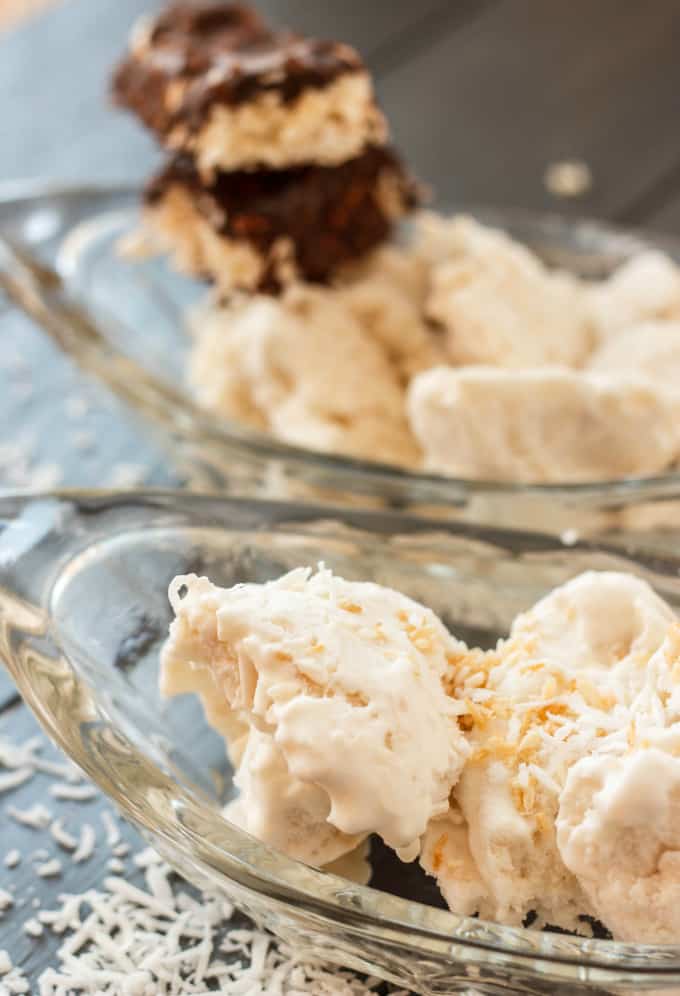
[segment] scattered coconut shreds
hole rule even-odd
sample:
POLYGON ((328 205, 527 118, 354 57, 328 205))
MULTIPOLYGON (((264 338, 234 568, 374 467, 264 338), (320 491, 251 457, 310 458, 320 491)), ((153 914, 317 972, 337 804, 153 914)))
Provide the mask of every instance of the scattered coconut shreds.
POLYGON ((133 856, 133 862, 137 868, 145 869, 154 864, 158 864, 163 863, 159 853, 150 847, 144 849, 133 856))
POLYGON ((59 846, 68 851, 74 851, 78 845, 78 840, 64 828, 62 820, 58 819, 50 825, 50 833, 59 846))
POLYGON ((62 870, 61 862, 57 859, 53 858, 37 866, 36 870, 38 875, 43 878, 55 877, 61 874, 62 870))
POLYGON ((50 784, 49 791, 51 796, 59 800, 80 801, 87 801, 93 799, 96 795, 96 789, 91 784, 75 785, 60 783, 50 784))
POLYGON ((9 771, 0 771, 0 792, 16 787, 29 779, 34 774, 39 772, 57 777, 69 782, 74 782, 82 780, 82 775, 71 761, 53 761, 41 757, 40 753, 44 746, 44 741, 39 737, 32 737, 24 743, 19 745, 8 742, 0 738, 0 769, 5 768, 9 771), (20 771, 20 775, 15 774, 20 771))
POLYGON ((13 968, 9 974, 3 977, 0 983, 0 996, 5 996, 6 993, 9 996, 21 996, 30 992, 29 982, 19 968, 13 968))
POLYGON ((77 864, 88 860, 93 854, 96 842, 96 835, 92 825, 85 823, 82 827, 79 841, 76 849, 72 857, 73 862, 77 864))
POLYGON ((51 822, 53 818, 52 813, 43 804, 37 803, 27 809, 21 810, 11 805, 7 807, 6 812, 15 821, 24 826, 34 829, 45 829, 51 822))
MULTIPOLYGON (((92 890, 80 896, 63 896, 60 910, 39 913, 39 922, 66 936, 58 952, 59 968, 45 970, 39 980, 39 996, 187 996, 216 990, 223 996, 369 996, 385 985, 376 980, 361 981, 350 973, 313 961, 305 961, 293 949, 258 930, 241 927, 225 931, 225 923, 234 911, 218 896, 205 894, 200 900, 184 891, 173 892, 170 885, 162 900, 114 876, 105 881, 105 892, 92 890)), ((151 863, 147 866, 169 883, 169 870, 160 863, 151 863)), ((394 996, 408 996, 404 991, 390 990, 394 996)))
POLYGON ((7 792, 19 786, 31 778, 34 772, 32 768, 19 768, 5 772, 0 772, 0 793, 7 792))
POLYGON ((101 819, 106 835, 106 843, 109 848, 114 848, 120 843, 120 830, 112 812, 106 810, 101 813, 101 819))
POLYGON ((23 994, 29 992, 29 984, 26 978, 19 968, 14 967, 10 956, 7 951, 3 950, 0 953, 0 996, 15 996, 15 994, 23 994))
MULTIPOLYGON (((206 996, 213 990, 225 996, 368 996, 390 992, 394 996, 408 996, 404 991, 391 989, 376 979, 361 980, 351 973, 313 960, 305 961, 297 948, 291 948, 265 933, 232 923, 233 907, 217 894, 199 896, 166 866, 156 851, 148 847, 133 856, 133 864, 144 873, 146 889, 127 881, 122 858, 130 853, 130 845, 122 839, 114 813, 106 811, 100 816, 110 857, 103 888, 78 895, 60 894, 58 909, 44 910, 31 885, 16 900, 11 891, 0 889, 0 915, 15 916, 22 906, 33 910, 23 924, 23 933, 37 942, 47 930, 63 938, 53 966, 42 973, 33 988, 21 970, 13 966, 9 953, 0 951, 0 996, 175 996, 206 996)), ((49 785, 48 792, 56 800, 85 802, 99 795, 70 762, 49 761, 39 756, 46 742, 39 736, 15 746, 0 739, 0 793, 19 786, 39 772, 60 780, 49 785)), ((76 861, 83 862, 93 855, 98 838, 92 824, 82 824, 78 839, 41 803, 23 809, 7 806, 7 815, 23 826, 46 833, 76 861)), ((62 876, 62 863, 42 847, 29 856, 39 877, 46 879, 62 876)), ((22 854, 15 848, 4 856, 4 866, 11 869, 21 862, 22 854)))
POLYGON ((23 927, 23 931, 29 936, 36 938, 42 936, 44 929, 43 925, 34 916, 24 922, 23 927))

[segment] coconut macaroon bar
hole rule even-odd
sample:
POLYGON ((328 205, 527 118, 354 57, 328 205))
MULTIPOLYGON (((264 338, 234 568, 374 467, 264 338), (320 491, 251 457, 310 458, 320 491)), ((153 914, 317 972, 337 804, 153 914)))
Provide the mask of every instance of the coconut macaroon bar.
POLYGON ((282 168, 301 163, 336 164, 357 156, 369 145, 384 144, 388 136, 385 120, 375 103, 371 79, 358 53, 345 44, 302 37, 292 32, 273 30, 252 10, 242 5, 203 1, 171 3, 158 17, 141 21, 133 31, 129 53, 116 72, 112 89, 117 103, 135 113, 167 148, 191 154, 203 176, 211 176, 214 172, 262 168, 282 168))
POLYGON ((309 164, 284 170, 237 171, 217 174, 212 182, 204 184, 191 158, 176 156, 148 185, 145 200, 145 216, 151 249, 171 253, 178 270, 210 279, 225 293, 234 288, 275 292, 295 281, 326 283, 340 265, 351 263, 380 244, 389 236, 393 222, 417 202, 416 187, 404 172, 397 156, 388 148, 371 146, 356 158, 335 166, 309 164))

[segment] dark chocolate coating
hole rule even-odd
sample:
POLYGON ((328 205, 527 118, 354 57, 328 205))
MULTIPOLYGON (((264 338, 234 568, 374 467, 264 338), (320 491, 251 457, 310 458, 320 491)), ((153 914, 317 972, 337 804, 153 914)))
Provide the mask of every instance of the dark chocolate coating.
POLYGON ((113 78, 112 91, 116 103, 132 111, 152 130, 163 138, 178 127, 190 134, 200 130, 214 104, 238 106, 266 92, 275 92, 283 102, 292 102, 308 88, 325 88, 342 75, 364 69, 362 60, 352 48, 337 42, 305 38, 287 31, 274 31, 252 10, 239 4, 211 3, 202 0, 198 3, 182 2, 171 4, 155 21, 150 31, 148 49, 142 53, 131 52, 118 67, 113 78), (183 85, 182 97, 170 107, 166 98, 173 84, 183 85))
MULTIPOLYGON (((218 174, 211 185, 204 184, 189 157, 181 155, 175 157, 147 188, 146 199, 151 206, 176 184, 189 192, 196 208, 218 233, 230 239, 246 241, 267 260, 275 242, 284 236, 292 241, 299 274, 305 281, 327 283, 340 265, 356 260, 389 237, 393 222, 386 212, 379 193, 381 180, 388 175, 399 194, 404 213, 415 205, 419 198, 418 187, 406 173, 393 149, 371 146, 359 156, 338 166, 309 165, 280 171, 240 171, 218 174)), ((275 269, 269 268, 260 290, 276 293, 280 288, 275 269)))

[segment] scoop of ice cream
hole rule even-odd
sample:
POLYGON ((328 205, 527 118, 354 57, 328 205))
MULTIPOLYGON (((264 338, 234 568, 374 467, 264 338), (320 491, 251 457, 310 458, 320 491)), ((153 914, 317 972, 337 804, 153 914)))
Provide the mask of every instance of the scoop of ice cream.
POLYGON ((190 363, 190 381, 199 402, 208 408, 269 430, 286 442, 410 466, 420 458, 404 414, 404 392, 398 375, 378 341, 368 334, 340 298, 327 290, 297 286, 280 299, 257 297, 200 313, 194 324, 196 336, 190 363))
MULTIPOLYGON (((591 757, 585 757, 570 769, 561 797, 556 821, 557 841, 563 861, 580 882, 597 914, 620 940, 676 943, 680 934, 680 710, 680 625, 676 620, 668 626, 665 640, 645 663, 643 651, 628 679, 632 699, 625 729, 591 757)), ((646 644, 653 644, 652 634, 659 624, 650 631, 646 644)))
POLYGON ((652 320, 680 318, 680 269, 670 257, 657 250, 647 250, 637 254, 618 268, 611 277, 588 288, 586 295, 588 313, 600 339, 605 339, 629 326, 652 320))
POLYGON ((411 251, 387 246, 373 254, 360 269, 353 271, 337 292, 369 336, 379 343, 405 385, 415 373, 446 361, 442 336, 434 331, 426 321, 424 311, 427 277, 422 263, 411 251))
POLYGON ((592 332, 579 283, 566 274, 552 273, 525 247, 515 242, 504 233, 481 225, 469 218, 460 216, 447 221, 446 239, 438 224, 438 240, 447 251, 441 261, 433 261, 430 273, 430 291, 426 305, 427 315, 446 329, 446 348, 452 364, 485 364, 514 368, 556 364, 578 366, 584 361, 592 345, 592 332))
POLYGON ((588 368, 596 372, 645 377, 658 389, 680 398, 680 321, 650 321, 630 326, 605 340, 589 359, 588 368))
MULTIPOLYGON (((580 914, 600 915, 586 886, 561 857, 554 829, 561 793, 571 766, 596 752, 620 752, 628 744, 631 710, 646 684, 646 666, 676 622, 672 609, 643 581, 627 574, 587 572, 557 589, 515 620, 509 639, 488 655, 469 656, 458 670, 453 694, 468 705, 472 722, 470 734, 472 754, 453 793, 467 825, 468 850, 485 890, 479 911, 502 922, 521 923, 529 912, 535 911, 540 921, 576 930, 580 914)), ((455 862, 450 873, 443 862, 437 873, 441 891, 459 901, 455 862)), ((467 869, 462 889, 467 889, 473 877, 467 869)))
MULTIPOLYGON (((175 616, 163 655, 163 668, 175 668, 175 660, 189 661, 192 668, 211 670, 219 692, 232 710, 254 727, 270 736, 291 778, 316 788, 327 797, 327 823, 352 839, 373 831, 405 856, 414 857, 429 819, 447 811, 449 794, 469 751, 456 719, 462 708, 443 688, 451 660, 465 651, 431 611, 396 592, 371 583, 348 582, 325 571, 298 569, 271 583, 222 589, 194 576, 178 577, 169 588, 175 616)), ((280 789, 278 759, 265 757, 265 765, 274 764, 272 776, 258 777, 254 820, 266 822, 268 785, 275 795, 280 789)), ((238 776, 246 793, 253 777, 244 754, 238 776)), ((276 799, 268 812, 276 813, 276 799)))
POLYGON ((564 863, 579 879, 596 913, 619 940, 656 943, 676 943, 680 934, 680 760, 652 747, 634 751, 624 756, 598 755, 584 758, 571 768, 561 797, 557 822, 557 840, 564 863))
POLYGON ((460 915, 480 915, 485 918, 494 914, 489 905, 488 891, 470 851, 468 836, 469 829, 456 805, 446 814, 430 821, 421 842, 420 864, 426 872, 435 878, 443 897, 451 910, 460 915))
POLYGON ((410 425, 424 452, 426 470, 467 478, 557 483, 609 479, 658 473, 673 464, 680 448, 680 436, 673 402, 643 380, 555 368, 510 371, 491 367, 438 367, 417 376, 410 385, 407 402, 410 425))
POLYGON ((363 835, 350 836, 342 833, 328 822, 329 798, 323 790, 312 783, 302 781, 291 775, 285 759, 272 734, 253 727, 249 732, 246 745, 234 781, 241 794, 228 808, 225 815, 247 832, 292 857, 320 867, 336 860, 356 848, 363 835))

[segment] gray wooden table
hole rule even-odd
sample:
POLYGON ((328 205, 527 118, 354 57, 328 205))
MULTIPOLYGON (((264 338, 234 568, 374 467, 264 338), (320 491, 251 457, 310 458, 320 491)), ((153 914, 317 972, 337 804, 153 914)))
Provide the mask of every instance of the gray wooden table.
MULTIPOLYGON (((436 188, 439 201, 510 204, 582 214, 669 231, 680 231, 680 0, 597 0, 371 0, 263 0, 261 6, 279 21, 357 44, 373 69, 396 138, 418 174, 436 188), (581 197, 557 202, 543 183, 548 164, 573 158, 587 162, 594 183, 581 197)), ((0 40, 0 182, 39 176, 67 182, 142 179, 158 156, 142 130, 107 105, 107 77, 134 17, 153 4, 153 0, 68 0, 0 40)), ((85 382, 30 323, 0 306, 3 349, 0 359, 0 486, 22 486, 28 482, 98 485, 137 474, 152 483, 170 479, 161 457, 130 415, 85 382)), ((26 937, 20 926, 34 903, 48 904, 57 892, 78 892, 102 880, 110 854, 101 847, 83 864, 66 863, 59 880, 37 878, 31 856, 37 832, 16 823, 5 811, 9 803, 25 809, 45 791, 39 777, 0 798, 0 853, 15 847, 28 857, 13 870, 0 865, 0 889, 12 885, 22 907, 0 920, 0 949, 7 948, 34 978, 53 956, 54 942, 26 937)), ((35 733, 35 724, 4 675, 0 675, 0 737, 17 741, 35 733)), ((87 818, 63 804, 63 818, 97 823, 106 804, 99 796, 89 802, 87 818)))

